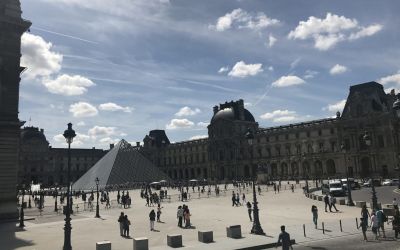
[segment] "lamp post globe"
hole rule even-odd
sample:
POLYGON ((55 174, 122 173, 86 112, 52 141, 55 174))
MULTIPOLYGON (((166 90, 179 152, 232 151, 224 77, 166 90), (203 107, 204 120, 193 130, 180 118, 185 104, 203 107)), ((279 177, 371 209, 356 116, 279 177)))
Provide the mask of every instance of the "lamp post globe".
MULTIPOLYGON (((259 217, 259 212, 257 199, 256 194, 255 182, 256 182, 257 173, 253 171, 253 220, 253 225, 251 231, 252 234, 261 235, 265 235, 265 234, 260 224, 259 217)), ((250 147, 252 147, 254 137, 253 133, 250 128, 248 128, 245 137, 250 147)), ((250 157, 252 160, 252 153, 250 157)))
POLYGON ((97 191, 97 200, 96 209, 96 213, 95 217, 98 218, 100 218, 99 211, 99 179, 97 176, 95 180, 97 191))
POLYGON ((68 158, 67 179, 67 204, 65 214, 66 214, 64 230, 64 243, 63 250, 70 250, 72 249, 71 242, 71 220, 70 213, 71 209, 70 200, 70 176, 71 154, 71 149, 70 147, 73 140, 76 135, 74 130, 72 128, 72 123, 68 123, 68 128, 64 132, 63 136, 64 136, 68 145, 68 158))

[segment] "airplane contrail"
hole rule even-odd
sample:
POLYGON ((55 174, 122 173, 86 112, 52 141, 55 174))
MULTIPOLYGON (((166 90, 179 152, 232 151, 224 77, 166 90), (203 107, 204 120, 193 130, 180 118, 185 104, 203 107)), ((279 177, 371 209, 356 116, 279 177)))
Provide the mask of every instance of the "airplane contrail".
POLYGON ((69 38, 81 41, 93 44, 99 44, 98 42, 92 41, 78 37, 65 34, 60 33, 58 32, 52 31, 45 29, 37 27, 31 27, 31 29, 35 29, 41 31, 46 32, 48 33, 57 35, 69 38))

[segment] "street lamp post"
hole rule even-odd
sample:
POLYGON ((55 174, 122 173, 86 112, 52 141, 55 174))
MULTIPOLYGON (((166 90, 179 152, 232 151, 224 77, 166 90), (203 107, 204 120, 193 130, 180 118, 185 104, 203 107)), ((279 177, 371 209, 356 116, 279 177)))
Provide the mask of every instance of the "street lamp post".
MULTIPOLYGON (((374 184, 373 176, 371 176, 371 183, 372 195, 371 199, 372 203, 372 208, 377 211, 378 210, 377 199, 376 192, 374 184)), ((363 139, 367 147, 370 148, 371 144, 372 144, 371 137, 370 137, 368 132, 366 130, 365 133, 363 137, 363 139)))
POLYGON ((57 183, 55 186, 55 204, 54 211, 57 212, 58 212, 57 200, 58 196, 57 183))
MULTIPOLYGON (((398 118, 400 118, 400 100, 398 96, 395 102, 394 102, 392 107, 394 111, 394 115, 397 119, 395 123, 395 133, 396 137, 395 137, 397 145, 397 149, 398 151, 400 147, 399 143, 398 126, 398 118)), ((396 172, 397 170, 399 174, 398 179, 399 179, 398 184, 398 189, 400 189, 400 152, 397 152, 397 168, 395 168, 396 172)))
MULTIPOLYGON (((309 192, 308 177, 308 167, 307 169, 303 169, 305 170, 305 175, 306 187, 306 191, 307 195, 309 192)), ((302 155, 303 163, 306 159, 306 155, 303 151, 302 155)))
MULTIPOLYGON (((255 180, 256 182, 257 173, 253 173, 254 176, 253 181, 253 226, 251 230, 252 235, 253 234, 260 235, 265 235, 265 234, 260 224, 259 217, 259 212, 257 199, 256 195, 255 180)), ((250 147, 252 147, 254 136, 250 128, 249 127, 245 135, 246 138, 250 147)))
POLYGON ((99 211, 99 179, 100 178, 96 177, 95 181, 97 189, 97 200, 96 209, 96 213, 95 217, 98 218, 100 218, 99 211))
POLYGON ((68 159, 67 180, 67 208, 65 212, 66 214, 64 230, 64 243, 63 250, 72 250, 71 241, 71 232, 72 226, 71 228, 70 207, 70 176, 71 154, 71 150, 70 146, 73 141, 73 139, 76 135, 74 130, 72 128, 72 124, 68 122, 68 129, 64 131, 63 137, 64 136, 68 145, 68 159))
POLYGON ((22 184, 22 199, 21 203, 20 216, 20 222, 19 227, 21 228, 25 227, 24 222, 24 202, 25 188, 25 184, 22 184))
POLYGON ((349 176, 347 164, 346 157, 346 148, 345 144, 341 144, 341 149, 343 153, 344 157, 344 163, 346 170, 346 174, 347 190, 348 200, 347 205, 350 206, 354 206, 354 203, 352 199, 352 195, 351 192, 352 188, 350 183, 349 182, 349 176))

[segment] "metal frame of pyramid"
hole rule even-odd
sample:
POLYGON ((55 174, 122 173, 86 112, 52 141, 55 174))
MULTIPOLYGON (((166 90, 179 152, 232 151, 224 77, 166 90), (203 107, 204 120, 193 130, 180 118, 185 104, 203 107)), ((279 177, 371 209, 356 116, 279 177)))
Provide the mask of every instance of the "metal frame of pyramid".
POLYGON ((81 190, 92 190, 96 188, 95 178, 99 177, 99 187, 103 189, 129 183, 131 184, 136 183, 150 183, 150 182, 163 180, 172 181, 169 177, 144 156, 140 153, 138 149, 133 147, 128 142, 122 140, 118 143, 79 179, 73 184, 72 189, 76 191, 81 190))

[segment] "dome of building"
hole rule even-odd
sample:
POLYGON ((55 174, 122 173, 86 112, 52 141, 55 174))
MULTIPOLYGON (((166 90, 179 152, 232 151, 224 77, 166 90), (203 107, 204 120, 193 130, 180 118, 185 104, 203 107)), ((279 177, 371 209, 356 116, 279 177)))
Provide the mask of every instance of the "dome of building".
MULTIPOLYGON (((240 120, 239 118, 235 113, 233 108, 225 108, 220 110, 212 117, 211 122, 214 122, 218 120, 232 120, 230 121, 236 120, 240 120)), ((252 114, 246 109, 244 109, 244 121, 253 122, 255 122, 255 120, 252 114)))
POLYGON ((21 142, 25 142, 32 139, 36 139, 41 140, 46 142, 46 138, 42 129, 40 130, 36 127, 24 127, 21 132, 21 142))

